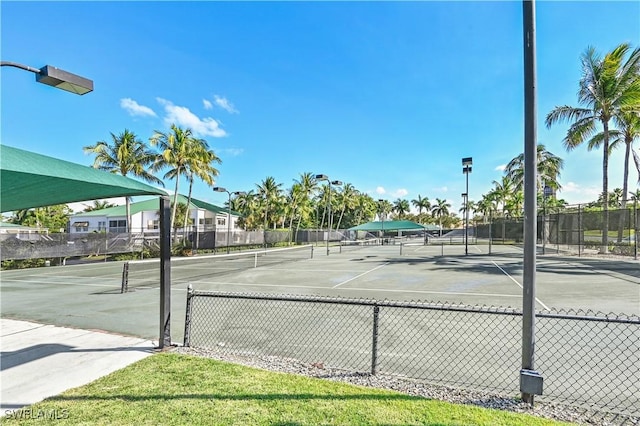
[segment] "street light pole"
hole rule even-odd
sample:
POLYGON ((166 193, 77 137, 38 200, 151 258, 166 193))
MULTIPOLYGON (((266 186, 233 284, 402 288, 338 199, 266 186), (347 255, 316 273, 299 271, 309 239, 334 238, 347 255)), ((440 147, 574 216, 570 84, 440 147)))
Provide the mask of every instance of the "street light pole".
POLYGON ((36 81, 41 83, 77 94, 82 95, 93 91, 93 81, 49 65, 46 65, 40 69, 13 62, 5 61, 0 61, 0 66, 5 66, 17 68, 31 72, 36 74, 36 81))
POLYGON ((244 194, 244 193, 240 191, 230 192, 226 188, 220 187, 214 187, 213 190, 215 192, 226 192, 228 195, 228 207, 227 230, 227 242, 226 246, 227 250, 227 254, 230 254, 230 244, 231 222, 231 196, 234 195, 236 196, 244 194))
POLYGON ((381 245, 384 245, 384 202, 383 198, 378 200, 379 204, 379 208, 381 221, 381 245))
POLYGON ((468 255, 468 216, 469 218, 468 211, 468 199, 469 179, 468 175, 472 172, 472 157, 466 157, 462 159, 463 171, 464 175, 465 173, 466 181, 465 204, 465 255, 468 255))
POLYGON ((337 186, 342 185, 342 182, 337 180, 331 181, 327 175, 321 174, 317 174, 314 178, 318 181, 328 181, 328 191, 329 189, 328 198, 328 204, 327 208, 328 214, 328 230, 326 242, 326 252, 328 257, 330 251, 329 246, 329 242, 332 226, 331 201, 332 185, 337 186))

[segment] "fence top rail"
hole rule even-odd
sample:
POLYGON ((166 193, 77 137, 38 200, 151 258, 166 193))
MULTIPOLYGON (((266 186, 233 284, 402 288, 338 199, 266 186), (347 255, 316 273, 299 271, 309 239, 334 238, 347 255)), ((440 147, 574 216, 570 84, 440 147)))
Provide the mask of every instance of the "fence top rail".
POLYGON ((505 315, 522 315, 521 312, 513 308, 505 308, 490 306, 481 306, 463 305, 435 302, 409 301, 398 301, 367 299, 359 299, 323 296, 293 295, 288 294, 280 295, 253 293, 219 292, 213 291, 190 291, 189 297, 231 298, 236 299, 247 299, 273 301, 302 302, 369 306, 390 307, 435 310, 442 310, 466 312, 482 312, 505 315))
MULTIPOLYGON (((480 305, 465 305, 442 302, 400 301, 319 296, 283 294, 247 293, 232 292, 199 291, 190 289, 187 297, 223 298, 274 301, 299 302, 387 307, 417 309, 463 312, 471 312, 513 316, 522 316, 522 311, 515 308, 480 305)), ((574 320, 581 321, 592 321, 627 324, 640 324, 640 316, 636 315, 618 314, 611 313, 607 314, 600 312, 567 310, 569 311, 540 311, 536 313, 536 317, 541 318, 574 320)))

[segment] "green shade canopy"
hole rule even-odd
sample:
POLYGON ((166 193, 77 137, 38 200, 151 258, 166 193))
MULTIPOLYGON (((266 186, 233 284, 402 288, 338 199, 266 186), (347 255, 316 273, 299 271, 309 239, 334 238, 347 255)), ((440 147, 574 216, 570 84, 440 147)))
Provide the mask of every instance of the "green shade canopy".
POLYGON ((3 145, 0 145, 0 211, 5 212, 37 207, 113 197, 141 195, 166 195, 165 191, 129 178, 58 159, 3 145))
POLYGON ((411 221, 405 220, 398 221, 380 221, 370 222, 347 229, 353 231, 389 231, 412 230, 422 230, 427 229, 427 226, 416 223, 411 221))

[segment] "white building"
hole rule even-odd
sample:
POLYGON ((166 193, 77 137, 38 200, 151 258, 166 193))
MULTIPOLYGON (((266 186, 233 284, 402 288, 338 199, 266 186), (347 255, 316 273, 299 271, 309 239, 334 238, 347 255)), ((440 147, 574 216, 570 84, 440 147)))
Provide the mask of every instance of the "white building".
MULTIPOLYGON (((99 232, 122 233, 126 232, 127 224, 126 206, 122 205, 104 209, 78 213, 70 217, 69 230, 70 234, 79 234, 93 232, 99 232)), ((202 232, 213 231, 228 231, 228 220, 231 220, 231 230, 238 230, 237 224, 240 214, 231 210, 230 218, 227 209, 192 198, 189 208, 189 218, 192 225, 188 225, 188 231, 202 232)), ((159 198, 152 198, 144 201, 131 203, 130 209, 131 219, 131 233, 159 233, 159 198)), ((178 203, 187 204, 187 198, 183 196, 178 196, 178 203)), ((182 232, 182 224, 176 224, 177 229, 182 232)))

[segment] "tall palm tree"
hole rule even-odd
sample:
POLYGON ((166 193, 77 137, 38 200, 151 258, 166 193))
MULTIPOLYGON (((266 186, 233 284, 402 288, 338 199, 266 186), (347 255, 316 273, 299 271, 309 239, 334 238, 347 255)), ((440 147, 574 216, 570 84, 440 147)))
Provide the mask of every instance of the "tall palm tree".
POLYGON ((603 129, 602 147, 603 151, 602 173, 603 215, 602 244, 601 253, 608 253, 609 208, 608 203, 608 166, 610 135, 610 121, 625 108, 637 106, 640 99, 640 49, 636 48, 632 52, 629 43, 623 43, 602 58, 593 47, 588 47, 581 58, 583 72, 579 85, 578 102, 586 107, 559 106, 553 109, 546 117, 547 128, 560 121, 570 121, 571 125, 563 141, 565 148, 569 151, 590 140, 595 133, 597 124, 601 124, 603 129))
MULTIPOLYGON (((558 191, 561 187, 558 180, 561 170, 564 165, 564 160, 550 152, 546 150, 545 144, 537 144, 537 192, 542 192, 546 185, 558 191)), ((524 154, 521 153, 507 164, 505 171, 506 175, 513 181, 517 190, 524 191, 524 154)))
POLYGON ((345 183, 341 190, 338 198, 342 207, 338 222, 335 229, 338 230, 342 221, 344 214, 347 209, 351 210, 355 208, 356 202, 356 198, 359 193, 351 183, 345 183))
POLYGON ((493 181, 494 187, 491 192, 494 199, 497 203, 501 205, 503 216, 504 216, 506 212, 506 208, 509 201, 513 196, 515 192, 515 185, 513 180, 508 176, 503 176, 500 182, 496 181, 493 181))
POLYGON ((184 176, 189 176, 189 166, 193 153, 193 134, 191 128, 184 129, 173 124, 171 127, 171 132, 165 133, 156 130, 150 140, 152 146, 158 146, 161 155, 154 165, 154 170, 158 170, 169 167, 169 171, 165 173, 164 178, 175 179, 175 188, 172 212, 171 217, 171 229, 174 229, 175 218, 177 210, 180 178, 184 176))
POLYGON ((264 230, 268 229, 269 221, 268 223, 270 205, 274 205, 280 197, 282 192, 281 188, 282 184, 281 183, 277 183, 273 177, 269 176, 261 182, 263 183, 257 185, 257 194, 264 210, 264 230))
POLYGON ((430 201, 427 196, 423 198, 421 195, 418 195, 416 199, 411 200, 411 204, 418 209, 418 217, 421 222, 422 211, 423 209, 427 211, 431 210, 431 205, 430 201))
POLYGON ((397 213, 398 218, 401 220, 403 219, 405 214, 410 211, 410 205, 408 200, 397 198, 394 202, 393 210, 397 213))
MULTIPOLYGON (((612 131, 610 136, 612 136, 611 147, 613 149, 621 145, 625 147, 625 152, 623 168, 623 186, 622 190, 625 195, 622 207, 626 207, 626 196, 628 193, 628 187, 629 165, 632 152, 638 174, 638 182, 640 182, 640 156, 636 155, 633 149, 633 144, 636 140, 640 140, 640 112, 634 112, 625 110, 614 116, 614 121, 619 130, 612 131)), ((640 110, 640 101, 638 107, 640 110)))
POLYGON ((439 235, 442 236, 442 226, 443 218, 449 215, 449 209, 451 205, 446 199, 442 199, 436 198, 434 203, 431 208, 431 213, 433 217, 438 219, 439 223, 440 230, 439 235))
MULTIPOLYGON (((151 173, 152 168, 158 157, 156 153, 148 149, 147 145, 139 139, 136 134, 126 129, 118 135, 111 133, 111 144, 105 141, 99 141, 94 145, 82 147, 85 153, 95 155, 93 166, 94 168, 125 176, 133 176, 145 180, 146 182, 158 184, 164 186, 163 182, 151 173)), ((130 209, 131 197, 126 197, 127 232, 131 232, 131 214, 130 209)))
MULTIPOLYGON (((190 141, 190 154, 185 166, 185 172, 189 184, 189 188, 187 200, 187 206, 191 206, 191 200, 194 177, 198 177, 209 186, 213 186, 215 182, 215 177, 219 176, 219 170, 214 167, 214 163, 219 164, 223 161, 208 147, 208 143, 203 139, 192 138, 190 141)), ((187 213, 183 220, 183 236, 186 236, 187 221, 189 216, 187 213)))

